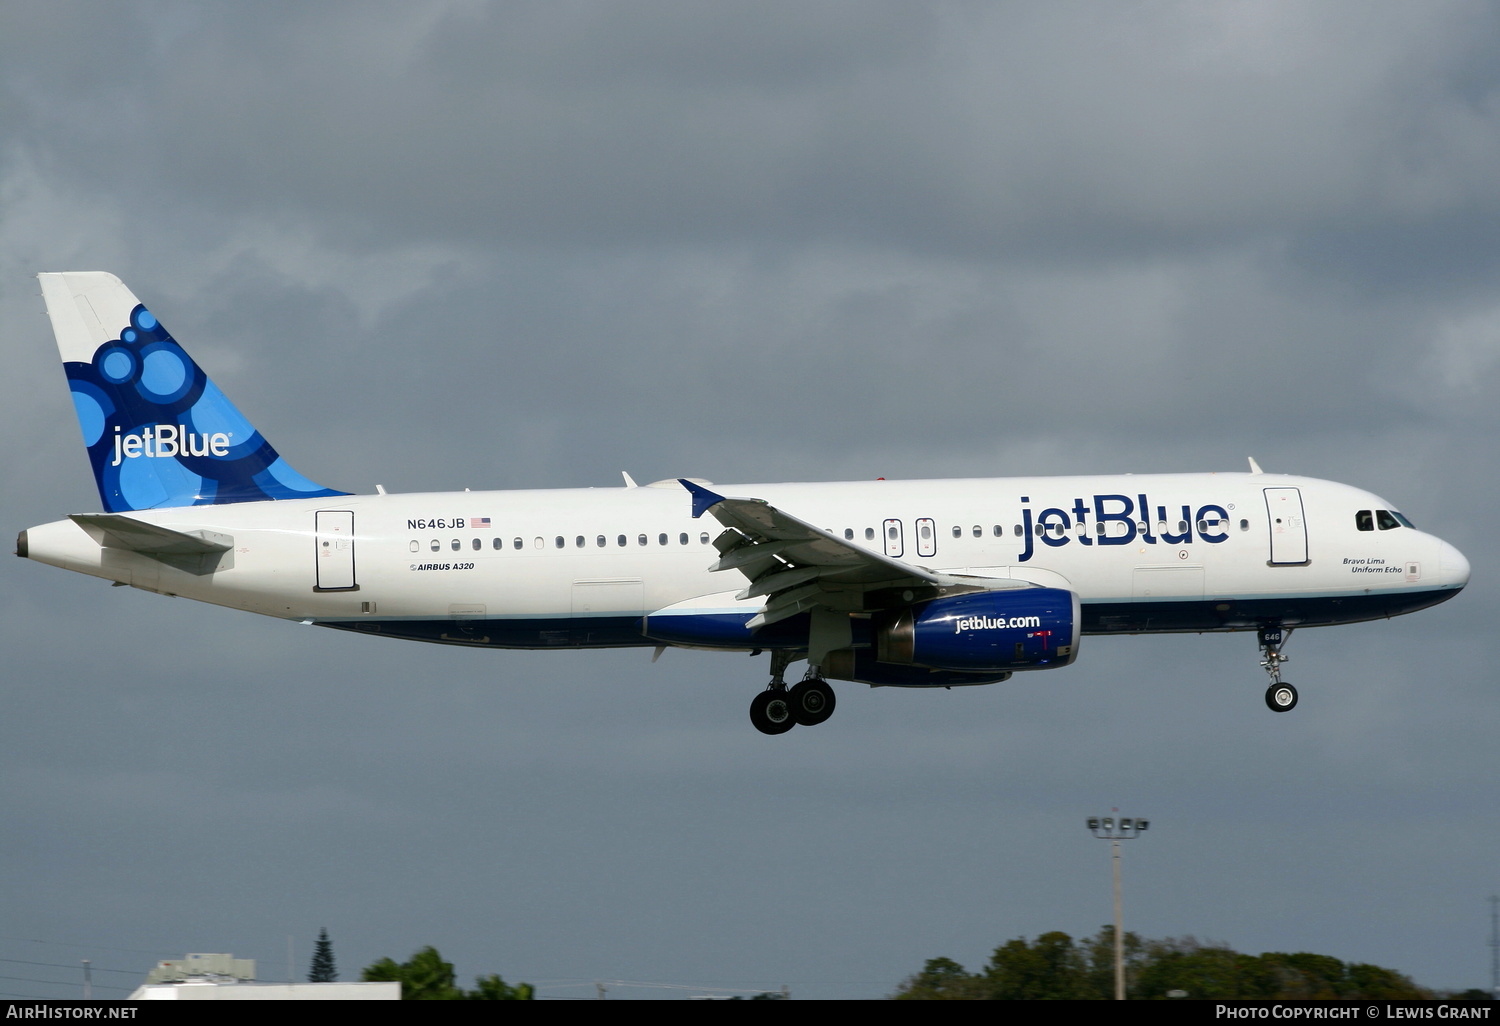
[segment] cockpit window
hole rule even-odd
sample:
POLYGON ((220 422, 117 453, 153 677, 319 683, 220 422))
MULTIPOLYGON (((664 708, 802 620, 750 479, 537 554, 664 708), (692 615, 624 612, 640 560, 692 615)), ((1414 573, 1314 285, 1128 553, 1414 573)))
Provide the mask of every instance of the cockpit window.
POLYGON ((1390 511, 1392 516, 1401 524, 1408 528, 1415 529, 1415 528, 1411 521, 1401 513, 1397 511, 1390 511))
POLYGON ((1375 510, 1378 528, 1383 531, 1394 529, 1402 526, 1399 520, 1387 510, 1375 510))
POLYGON ((1358 530, 1364 532, 1369 532, 1374 530, 1372 510, 1361 510, 1356 513, 1356 525, 1358 530))

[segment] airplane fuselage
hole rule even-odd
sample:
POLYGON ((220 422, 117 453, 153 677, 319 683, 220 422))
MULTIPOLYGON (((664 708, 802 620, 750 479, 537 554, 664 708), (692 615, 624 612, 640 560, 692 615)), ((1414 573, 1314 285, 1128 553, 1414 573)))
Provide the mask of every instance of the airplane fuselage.
MULTIPOLYGON (((207 532, 232 538, 232 547, 208 573, 98 541, 71 519, 31 529, 23 538, 29 558, 141 588, 283 618, 401 638, 513 648, 650 646, 660 643, 643 620, 656 610, 716 595, 703 609, 731 609, 744 580, 711 571, 719 525, 693 517, 687 494, 675 483, 636 488, 363 495, 134 511, 131 518, 181 532, 207 532)), ((912 564, 964 577, 1019 580, 1078 593, 1084 633, 1215 631, 1345 623, 1397 615, 1442 602, 1463 586, 1469 569, 1460 554, 1438 538, 1404 525, 1380 530, 1373 517, 1392 505, 1365 491, 1330 482, 1276 474, 1205 474, 739 485, 721 490, 760 497, 854 544, 912 564), (1362 511, 1372 529, 1358 527, 1362 511)), ((733 638, 707 647, 752 648, 805 645, 806 634, 770 626, 749 645, 733 638)))

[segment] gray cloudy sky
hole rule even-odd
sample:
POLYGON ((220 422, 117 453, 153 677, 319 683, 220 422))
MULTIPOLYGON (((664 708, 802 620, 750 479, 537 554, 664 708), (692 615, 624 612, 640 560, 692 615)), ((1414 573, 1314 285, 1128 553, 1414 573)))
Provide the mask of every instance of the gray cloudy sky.
MULTIPOLYGON (((1126 855, 1127 926, 1148 936, 1197 934, 1250 952, 1307 950, 1390 966, 1439 989, 1488 985, 1488 895, 1500 889, 1493 630, 1500 312, 1500 12, 1483 2, 974 3, 79 3, 11 0, 0 7, 0 327, 12 365, 4 384, 3 520, 16 530, 98 506, 34 278, 37 270, 111 270, 123 277, 301 472, 351 491, 608 485, 687 474, 720 481, 1244 469, 1248 453, 1269 470, 1338 479, 1376 491, 1469 556, 1474 583, 1453 603, 1397 621, 1299 633, 1288 650, 1303 703, 1288 717, 1267 713, 1251 636, 1087 638, 1075 668, 934 694, 846 685, 829 725, 766 739, 745 718, 767 663, 692 652, 490 653, 362 639, 148 595, 12 559, 3 566, 3 993, 75 996, 77 960, 93 959, 97 985, 131 988, 156 958, 228 950, 284 977, 288 935, 301 973, 319 926, 329 927, 343 973, 435 943, 466 979, 495 970, 555 998, 592 998, 596 979, 878 998, 938 954, 976 967, 1004 940, 1054 929, 1089 935, 1111 916, 1107 853, 1082 820, 1114 805, 1154 823, 1126 855)), ((682 993, 611 985, 617 997, 682 993)))

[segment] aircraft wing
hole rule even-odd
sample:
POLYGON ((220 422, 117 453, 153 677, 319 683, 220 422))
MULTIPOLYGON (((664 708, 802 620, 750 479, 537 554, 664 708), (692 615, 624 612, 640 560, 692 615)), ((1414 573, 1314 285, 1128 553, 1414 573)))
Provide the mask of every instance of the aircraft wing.
MULTIPOLYGON (((740 600, 766 596, 765 609, 747 624, 753 629, 817 607, 857 610, 910 602, 912 591, 934 589, 967 581, 927 570, 862 547, 797 518, 757 498, 725 497, 686 479, 678 479, 692 496, 694 518, 709 513, 728 529, 713 541, 721 556, 711 570, 739 570, 751 584, 737 596, 740 600), (871 593, 888 590, 904 597, 887 603, 871 593)), ((1025 582, 986 581, 992 587, 1026 587, 1025 582)))

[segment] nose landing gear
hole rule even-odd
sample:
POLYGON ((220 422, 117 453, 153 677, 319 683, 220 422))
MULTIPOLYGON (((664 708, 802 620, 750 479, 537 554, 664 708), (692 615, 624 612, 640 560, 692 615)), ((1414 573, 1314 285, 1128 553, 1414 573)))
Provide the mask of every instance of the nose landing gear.
POLYGON ((1298 694, 1295 688, 1281 679, 1281 664, 1289 659, 1281 650, 1292 634, 1291 628, 1261 628, 1258 632, 1258 641, 1263 657, 1259 665, 1265 669, 1271 681, 1265 695, 1265 701, 1268 708, 1275 712, 1287 712, 1296 707, 1298 700, 1298 694))

